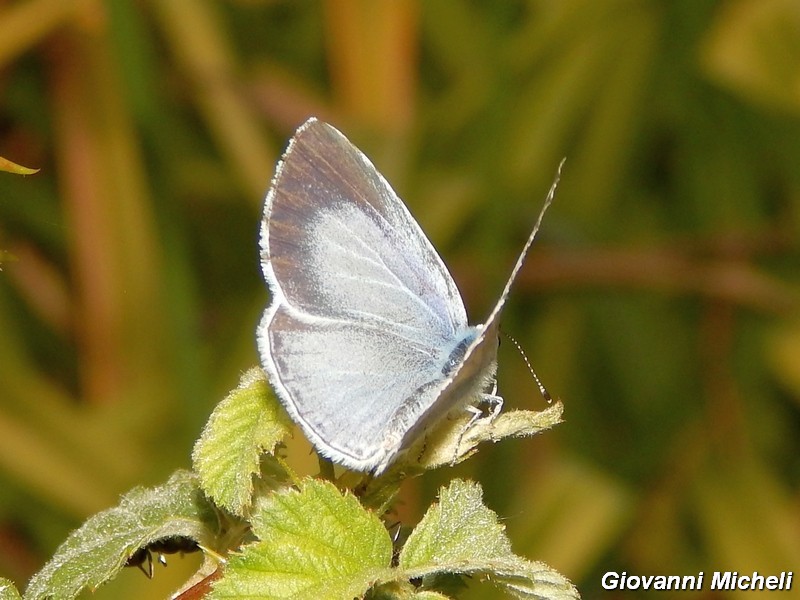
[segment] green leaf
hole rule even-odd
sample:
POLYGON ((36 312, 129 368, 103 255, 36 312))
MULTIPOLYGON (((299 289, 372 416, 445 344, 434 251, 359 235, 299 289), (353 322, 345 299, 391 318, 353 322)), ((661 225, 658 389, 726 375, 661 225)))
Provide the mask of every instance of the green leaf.
POLYGON ((544 563, 528 561, 520 557, 512 555, 501 559, 487 561, 481 565, 476 564, 472 574, 479 573, 486 574, 487 578, 490 583, 517 598, 543 600, 580 600, 580 594, 568 579, 544 563))
POLYGON ((177 471, 165 485, 152 488, 136 488, 125 495, 118 506, 94 515, 78 529, 71 533, 52 558, 31 580, 24 596, 26 600, 53 597, 61 599, 74 598, 84 588, 94 589, 112 578, 124 565, 133 552, 155 540, 173 536, 181 536, 193 539, 213 549, 218 527, 218 517, 198 486, 195 475, 187 471, 177 471))
POLYGON ((440 490, 440 501, 431 507, 409 537, 400 555, 399 567, 410 573, 412 578, 442 571, 459 572, 459 566, 472 561, 502 557, 511 554, 510 543, 504 533, 504 526, 498 523, 497 515, 482 503, 482 490, 477 483, 454 479, 449 486, 440 490))
POLYGON ((432 506, 409 537, 399 557, 399 570, 406 579, 423 578, 442 573, 479 574, 515 597, 563 600, 580 598, 578 592, 568 580, 544 564, 530 562, 513 554, 503 525, 498 522, 497 515, 482 503, 480 485, 455 479, 448 487, 441 489, 439 503, 432 506))
POLYGON ((452 597, 437 591, 423 590, 418 590, 417 587, 407 582, 396 581, 373 587, 365 596, 365 600, 452 600, 452 597))
POLYGON ((365 510, 353 495, 341 492, 331 483, 318 480, 304 480, 300 490, 287 489, 276 492, 257 503, 253 518, 253 530, 259 541, 244 547, 241 553, 228 561, 223 578, 216 583, 211 598, 244 598, 312 600, 337 600, 361 597, 374 582, 391 576, 392 542, 384 526, 374 514, 365 510))
MULTIPOLYGON (((471 413, 463 410, 463 415, 451 420, 447 419, 427 435, 421 436, 387 471, 376 478, 367 481, 360 498, 365 506, 376 508, 382 513, 392 502, 401 484, 409 475, 446 465, 458 463, 473 455, 481 443, 489 441, 496 442, 505 438, 533 436, 562 422, 563 404, 556 400, 552 405, 541 411, 518 410, 503 412, 493 419, 488 418, 480 419, 467 428, 472 417, 471 413)), ((359 481, 352 477, 353 482, 359 481)))
POLYGON ((486 418, 480 419, 467 429, 466 427, 473 416, 465 411, 465 415, 453 421, 446 421, 429 436, 416 444, 420 446, 419 451, 409 450, 407 456, 418 456, 419 465, 425 469, 432 469, 443 465, 458 463, 470 457, 476 451, 479 444, 489 441, 496 442, 509 437, 528 437, 549 429, 562 422, 563 405, 560 401, 556 401, 543 411, 514 410, 500 413, 495 419, 486 418))
POLYGON ((269 387, 264 374, 260 368, 253 368, 243 375, 238 388, 232 391, 215 409, 193 451, 193 462, 205 492, 220 505, 235 514, 242 515, 250 504, 253 492, 253 475, 259 471, 260 458, 264 452, 271 452, 290 432, 291 422, 269 387))
POLYGON ((0 600, 20 600, 21 598, 20 594, 15 586, 10 580, 0 577, 0 600))

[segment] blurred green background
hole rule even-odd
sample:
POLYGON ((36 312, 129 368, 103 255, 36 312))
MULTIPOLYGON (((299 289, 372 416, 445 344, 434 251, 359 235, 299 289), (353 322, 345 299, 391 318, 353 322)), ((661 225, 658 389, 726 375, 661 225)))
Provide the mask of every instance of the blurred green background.
MULTIPOLYGON (((551 393, 564 401, 566 423, 536 438, 487 446, 472 461, 406 483, 397 517, 413 524, 450 476, 472 477, 484 485, 487 504, 501 515, 518 554, 548 563, 573 579, 586 599, 652 597, 653 593, 602 591, 599 578, 607 571, 687 575, 718 570, 800 571, 800 89, 800 5, 794 0, 299 1, 252 0, 0 0, 0 156, 42 171, 28 178, 0 172, 0 573, 23 586, 73 527, 135 485, 160 483, 175 468, 188 466, 191 447, 214 405, 257 360, 253 331, 268 298, 259 270, 257 240, 261 204, 277 158, 295 127, 312 114, 332 122, 370 156, 408 205, 454 273, 474 323, 486 316, 535 218, 560 158, 567 157, 559 193, 512 295, 502 327, 519 341, 551 393)), ((194 564, 176 557, 150 581, 131 568, 94 598, 164 598, 194 564)), ((512 343, 500 350, 500 391, 509 406, 540 408, 545 405, 512 343)), ((682 598, 754 598, 760 594, 706 592, 682 598)), ((314 472, 314 458, 299 444, 299 470, 314 472)), ((497 593, 476 584, 470 598, 494 598, 497 593)))

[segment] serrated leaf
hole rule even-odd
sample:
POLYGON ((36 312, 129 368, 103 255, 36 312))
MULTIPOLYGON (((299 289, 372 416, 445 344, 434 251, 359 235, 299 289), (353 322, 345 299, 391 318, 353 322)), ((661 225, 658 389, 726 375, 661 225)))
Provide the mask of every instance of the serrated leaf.
POLYGON ((409 537, 401 552, 399 563, 400 568, 412 573, 411 577, 417 577, 440 571, 461 572, 458 567, 471 561, 491 559, 511 555, 511 546, 504 532, 504 526, 498 523, 497 515, 482 503, 482 490, 477 483, 454 479, 447 487, 440 488, 439 502, 431 507, 409 537))
POLYGON ((518 410, 503 412, 493 419, 487 418, 480 419, 467 429, 466 427, 472 417, 467 411, 461 418, 445 423, 434 431, 427 439, 421 441, 419 451, 412 450, 408 452, 408 456, 418 456, 419 465, 425 469, 432 469, 443 465, 461 462, 472 455, 480 444, 487 441, 496 442, 509 437, 528 437, 549 429, 562 422, 563 404, 556 400, 552 405, 541 411, 518 410))
POLYGON ((22 600, 19 592, 15 586, 10 580, 0 577, 0 600, 22 600))
POLYGON ((435 429, 415 442, 402 457, 384 473, 368 482, 361 498, 366 506, 383 509, 392 501, 403 480, 412 474, 446 465, 459 463, 473 455, 481 443, 489 441, 496 442, 509 437, 529 437, 551 428, 562 422, 563 404, 557 400, 543 411, 518 410, 503 412, 493 419, 488 418, 480 419, 468 427, 473 415, 466 411, 458 418, 446 420, 435 429))
POLYGON ((419 578, 442 573, 482 575, 493 584, 518 597, 563 600, 580 598, 578 592, 566 578, 542 563, 532 563, 513 554, 503 525, 498 522, 497 515, 483 504, 481 487, 476 483, 455 480, 440 491, 438 503, 432 506, 409 537, 400 554, 399 570, 406 579, 419 578))
POLYGON ((437 591, 425 590, 418 590, 417 587, 407 582, 396 581, 389 583, 377 586, 371 589, 364 598, 367 600, 452 600, 452 597, 437 591))
POLYGON ((369 600, 448 600, 458 598, 464 593, 468 586, 461 575, 450 573, 438 574, 412 580, 406 579, 401 571, 395 568, 392 572, 393 580, 380 582, 369 590, 364 599, 369 600))
POLYGON ((253 530, 259 541, 244 547, 240 554, 229 560, 223 578, 215 584, 211 599, 236 598, 315 600, 347 600, 362 596, 373 583, 391 573, 392 542, 386 529, 377 517, 363 508, 355 497, 348 493, 343 494, 332 483, 318 480, 305 480, 300 490, 287 489, 276 492, 258 503, 253 515, 253 530))
POLYGON ((218 524, 216 513, 199 488, 196 476, 188 471, 178 471, 163 485, 152 488, 136 488, 122 497, 120 505, 92 516, 78 529, 71 533, 52 558, 31 580, 23 598, 27 600, 50 598, 71 599, 85 588, 94 589, 112 578, 123 566, 133 552, 155 540, 173 536, 181 536, 193 539, 212 547, 218 524))
POLYGON ((541 600, 580 600, 580 594, 568 579, 544 563, 528 561, 520 557, 512 556, 488 561, 475 573, 480 572, 485 573, 489 582, 518 598, 541 600))
POLYGON ((238 388, 232 391, 215 409, 193 451, 193 462, 205 492, 221 506, 238 515, 242 515, 251 501, 253 490, 253 477, 259 470, 260 458, 263 453, 274 451, 276 445, 290 433, 291 422, 272 392, 261 369, 253 368, 243 375, 238 388))

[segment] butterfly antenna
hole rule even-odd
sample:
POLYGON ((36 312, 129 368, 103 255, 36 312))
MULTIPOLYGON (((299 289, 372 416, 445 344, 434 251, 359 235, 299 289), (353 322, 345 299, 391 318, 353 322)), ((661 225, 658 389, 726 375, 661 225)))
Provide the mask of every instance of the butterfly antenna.
POLYGON ((552 397, 542 383, 532 366, 527 356, 521 346, 516 339, 506 332, 502 332, 504 336, 510 340, 515 346, 522 357, 537 385, 541 394, 547 402, 548 404, 552 404, 552 397))
MULTIPOLYGON (((558 166, 556 174, 533 228, 512 270, 501 296, 502 300, 509 294, 511 286, 514 281, 524 262, 527 254, 541 226, 544 215, 554 199, 557 188, 560 181, 561 174, 566 158, 563 158, 558 166)), ((496 314, 501 309, 504 302, 501 300, 495 308, 494 312, 487 321, 491 321, 496 314)))

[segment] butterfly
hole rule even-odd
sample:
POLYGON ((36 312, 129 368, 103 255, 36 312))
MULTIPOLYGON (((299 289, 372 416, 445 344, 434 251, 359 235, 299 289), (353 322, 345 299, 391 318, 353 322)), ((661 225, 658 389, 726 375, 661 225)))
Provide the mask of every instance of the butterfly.
POLYGON ((490 402, 498 412, 503 400, 494 392, 499 318, 513 281, 519 271, 554 194, 558 177, 497 303, 484 324, 469 326, 461 294, 439 255, 396 193, 364 154, 334 127, 312 117, 297 129, 279 163, 265 200, 260 239, 261 267, 272 298, 256 331, 261 362, 280 401, 320 454, 353 470, 381 474, 414 442, 454 409, 490 402))

